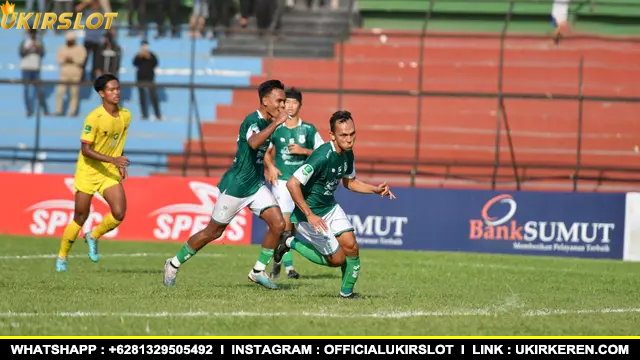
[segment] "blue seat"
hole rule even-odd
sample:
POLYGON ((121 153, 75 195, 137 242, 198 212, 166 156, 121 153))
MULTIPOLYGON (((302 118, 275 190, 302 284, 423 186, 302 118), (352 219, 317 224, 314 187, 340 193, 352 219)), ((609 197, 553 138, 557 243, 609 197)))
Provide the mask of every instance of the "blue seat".
MULTIPOLYGON (((85 86, 80 90, 79 116, 75 118, 63 117, 41 116, 39 136, 36 140, 36 117, 26 118, 22 84, 0 84, 0 105, 4 109, 0 118, 0 148, 21 146, 31 148, 37 145, 41 148, 75 150, 67 153, 48 152, 45 158, 61 160, 56 164, 45 162, 44 172, 71 173, 75 172, 75 160, 80 146, 79 137, 85 115, 101 103, 99 96, 91 87, 85 86)), ((142 120, 138 89, 130 87, 123 87, 121 103, 131 111, 133 118, 125 150, 172 152, 182 152, 188 135, 190 92, 187 88, 157 88, 163 121, 155 122, 142 120)), ((196 53, 194 82, 198 84, 211 84, 237 86, 249 86, 251 76, 261 74, 263 61, 259 58, 245 57, 214 57, 210 55, 217 42, 199 38, 195 43, 196 53)), ((192 46, 191 39, 164 39, 150 40, 150 50, 156 54, 159 60, 159 66, 156 70, 156 83, 189 83, 191 63, 190 55, 192 46)), ((18 51, 19 44, 26 36, 23 30, 12 29, 0 31, 0 39, 3 43, 4 52, 0 53, 0 78, 21 80, 18 51)), ((195 92, 195 106, 191 110, 196 110, 201 122, 212 122, 216 120, 216 105, 221 104, 230 104, 232 100, 232 90, 197 90, 195 92)), ((63 35, 56 36, 49 30, 44 36, 45 50, 41 74, 43 80, 58 80, 59 69, 55 58, 59 47, 66 41, 63 35)), ((135 70, 132 61, 140 46, 140 38, 120 36, 118 42, 123 52, 119 77, 124 82, 135 82, 135 70)), ((0 170, 18 170, 25 164, 8 158, 31 158, 34 154, 29 151, 8 151, 0 150, 0 170)), ((144 162, 166 164, 166 155, 129 155, 133 165, 144 162)), ((49 111, 53 114, 55 107, 55 87, 50 85, 44 87, 45 101, 49 111)), ((163 169, 157 167, 132 166, 137 170, 131 175, 146 175, 163 169)), ((192 138, 200 137, 195 117, 192 122, 192 138)), ((82 33, 78 34, 78 43, 83 44, 82 33)), ((148 101, 149 114, 153 116, 153 109, 148 101)))

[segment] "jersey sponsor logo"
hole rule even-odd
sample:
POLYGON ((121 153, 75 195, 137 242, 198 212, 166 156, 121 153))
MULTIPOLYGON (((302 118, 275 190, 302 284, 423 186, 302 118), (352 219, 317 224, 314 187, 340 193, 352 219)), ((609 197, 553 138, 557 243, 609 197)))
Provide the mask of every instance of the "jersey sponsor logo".
POLYGON ((522 220, 516 217, 518 207, 516 199, 512 195, 502 194, 488 200, 480 211, 481 219, 469 219, 469 240, 512 241, 513 249, 552 252, 610 252, 611 235, 615 228, 615 223, 578 222, 542 221, 531 219, 522 220))
MULTIPOLYGON (((31 215, 31 221, 28 226, 30 234, 37 235, 61 236, 64 229, 72 220, 73 222, 75 205, 73 198, 75 192, 74 183, 74 178, 65 177, 61 179, 71 199, 49 199, 40 201, 26 208, 24 211, 31 215)), ((90 231, 100 223, 105 215, 110 212, 108 204, 100 194, 96 193, 94 196, 95 201, 91 204, 89 215, 86 221, 83 225, 82 234, 86 232, 90 231), (102 211, 97 211, 98 206, 102 211)), ((102 236, 105 238, 112 238, 117 236, 119 229, 117 228, 102 236)))
POLYGON ((86 125, 84 129, 84 133, 87 134, 91 133, 92 129, 92 126, 90 125, 86 125))
POLYGON ((325 190, 324 195, 327 196, 331 196, 336 192, 337 188, 341 181, 341 177, 338 173, 338 176, 328 181, 325 185, 325 190))
POLYGON ((309 164, 307 164, 302 167, 302 173, 304 176, 308 176, 312 174, 314 170, 313 167, 309 164))
POLYGON ((287 159, 291 157, 289 156, 288 156, 286 161, 285 159, 284 163, 285 165, 296 166, 302 165, 304 162, 303 160, 297 161, 291 161, 287 159))

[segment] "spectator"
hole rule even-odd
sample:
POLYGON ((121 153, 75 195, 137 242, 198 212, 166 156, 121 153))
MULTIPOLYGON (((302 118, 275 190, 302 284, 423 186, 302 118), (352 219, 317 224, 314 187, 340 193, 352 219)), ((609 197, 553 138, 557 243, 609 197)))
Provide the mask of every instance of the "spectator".
MULTIPOLYGON (((308 10, 316 10, 320 8, 324 8, 326 5, 327 1, 325 0, 306 0, 306 5, 308 10), (315 7, 313 6, 316 5, 315 7)), ((338 9, 339 5, 339 0, 332 0, 330 1, 331 5, 331 9, 335 10, 338 9)), ((296 0, 287 0, 286 3, 287 7, 291 8, 295 7, 296 0)))
MULTIPOLYGON (((140 52, 135 57, 132 64, 137 68, 136 81, 139 83, 153 83, 155 76, 155 69, 158 65, 158 60, 155 54, 149 51, 148 45, 148 41, 142 41, 140 52)), ((144 119, 148 119, 148 113, 145 88, 149 89, 149 95, 154 111, 156 120, 162 120, 155 83, 149 85, 139 85, 139 96, 140 104, 144 119)))
POLYGON ((555 28, 553 34, 553 42, 558 46, 561 36, 570 30, 568 26, 568 20, 569 4, 571 0, 555 0, 552 6, 552 21, 555 28))
POLYGON ((129 34, 132 36, 141 36, 146 29, 146 0, 127 0, 128 4, 128 16, 129 34), (137 14, 137 27, 133 25, 133 15, 135 11, 137 14))
POLYGON ((259 35, 263 36, 270 27, 274 19, 276 20, 275 31, 280 29, 280 20, 275 18, 278 8, 278 0, 257 0, 256 7, 256 15, 258 31, 259 35))
POLYGON ((96 78, 104 73, 110 73, 118 77, 121 61, 121 49, 114 37, 111 33, 106 33, 104 37, 104 43, 95 55, 93 68, 95 69, 94 78, 96 78))
POLYGON ((107 13, 108 12, 112 12, 111 3, 110 5, 110 0, 99 0, 100 6, 103 11, 103 12, 107 13))
MULTIPOLYGON (((25 9, 25 13, 35 12, 34 9, 34 4, 35 0, 26 0, 25 9)), ((38 0, 38 8, 37 12, 41 12, 42 13, 46 12, 46 0, 38 0)))
MULTIPOLYGON (((66 38, 67 42, 58 49, 57 60, 60 66, 60 81, 74 83, 78 83, 82 80, 84 65, 86 63, 87 53, 86 48, 77 44, 75 36, 73 32, 67 32, 66 38)), ((69 107, 67 112, 68 116, 77 116, 79 96, 79 84, 70 85, 69 107)), ((64 84, 59 84, 57 90, 55 116, 62 116, 63 98, 66 93, 68 85, 64 84)))
POLYGON ((190 28, 190 37, 195 38, 200 38, 204 34, 202 34, 206 20, 209 16, 209 7, 208 0, 194 0, 189 26, 190 28))
MULTIPOLYGON (((63 13, 69 13, 73 12, 73 0, 53 0, 54 2, 53 10, 55 14, 59 17, 63 13)), ((54 33, 57 35, 64 31, 56 28, 61 24, 57 20, 53 27, 54 33)), ((69 19, 72 23, 72 27, 74 22, 75 18, 73 17, 69 19)))
MULTIPOLYGON (((212 39, 217 36, 216 27, 219 22, 224 28, 227 35, 230 27, 230 10, 231 4, 230 0, 209 0, 210 19, 210 23, 212 31, 212 39)), ((202 1, 208 1, 206 0, 199 0, 202 1)))
POLYGON ((248 24, 248 19, 255 14, 255 5, 256 7, 255 1, 257 0, 240 0, 240 13, 241 17, 239 22, 242 28, 246 28, 248 24))
MULTIPOLYGON (((112 13, 111 0, 98 0, 99 8, 101 13, 112 13)), ((79 0, 80 4, 76 5, 76 12, 79 12, 86 7, 91 6, 94 0, 79 0)), ((109 30, 103 30, 110 32, 115 36, 117 32, 117 22, 113 21, 111 25, 109 30)), ((89 15, 83 15, 83 19, 84 18, 89 15)))
POLYGON ((159 0, 159 5, 157 8, 157 17, 156 22, 158 27, 157 32, 156 38, 164 37, 164 21, 168 14, 171 25, 172 37, 178 37, 179 33, 179 10, 180 0, 159 0))
MULTIPOLYGON (((105 21, 103 24, 98 28, 94 29, 90 29, 85 26, 84 30, 85 36, 84 46, 86 50, 87 54, 83 68, 83 75, 82 79, 85 78, 86 65, 91 54, 92 64, 95 64, 95 58, 97 51, 101 48, 103 41, 103 37, 105 33, 105 21)), ((88 6, 88 10, 84 11, 82 15, 85 20, 92 14, 101 12, 101 7, 100 0, 91 0, 89 1, 85 1, 79 4, 76 8, 76 12, 81 12, 88 6)), ((96 69, 92 66, 90 70, 90 74, 93 75, 96 73, 96 69)), ((97 24, 97 19, 93 19, 93 24, 97 24)))
MULTIPOLYGON (((40 80, 40 73, 42 61, 45 52, 42 40, 37 38, 37 30, 33 29, 29 31, 30 37, 22 41, 19 47, 19 53, 21 58, 20 65, 22 73, 22 79, 25 81, 36 81, 40 80)), ((28 117, 33 115, 34 109, 34 98, 37 97, 40 105, 43 109, 45 115, 48 115, 48 110, 44 101, 44 94, 41 85, 34 85, 24 84, 24 97, 27 114, 28 117), (30 91, 32 88, 34 91, 30 91)))

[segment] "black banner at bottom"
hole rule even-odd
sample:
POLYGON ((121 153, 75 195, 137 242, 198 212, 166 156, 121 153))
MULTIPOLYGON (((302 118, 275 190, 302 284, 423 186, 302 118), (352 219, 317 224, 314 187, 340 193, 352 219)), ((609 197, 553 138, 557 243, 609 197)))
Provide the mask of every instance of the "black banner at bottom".
POLYGON ((2 340, 2 355, 102 355, 106 356, 117 355, 276 355, 400 355, 572 355, 631 355, 637 357, 640 352, 640 339, 614 339, 610 338, 596 339, 555 338, 551 339, 529 338, 510 339, 490 338, 447 339, 443 338, 410 339, 392 338, 275 338, 271 339, 237 338, 195 338, 92 338, 30 339, 14 338, 2 340))

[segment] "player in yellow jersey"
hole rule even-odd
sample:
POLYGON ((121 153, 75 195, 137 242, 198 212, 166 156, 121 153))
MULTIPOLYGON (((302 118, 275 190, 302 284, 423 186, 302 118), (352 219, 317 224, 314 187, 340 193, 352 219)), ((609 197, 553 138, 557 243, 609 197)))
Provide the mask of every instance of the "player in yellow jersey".
POLYGON ((75 190, 75 201, 74 218, 65 229, 62 239, 59 253, 56 264, 56 271, 61 272, 68 271, 67 259, 69 251, 72 246, 89 215, 92 198, 96 191, 109 203, 111 211, 93 231, 84 234, 85 241, 88 245, 88 254, 91 260, 95 262, 99 260, 97 241, 101 236, 114 229, 124 220, 126 209, 126 199, 122 181, 126 179, 129 160, 123 154, 124 147, 131 119, 131 115, 129 111, 119 105, 120 97, 120 86, 117 77, 111 74, 105 74, 94 80, 94 88, 102 99, 103 104, 95 109, 86 117, 80 138, 81 148, 78 158, 74 182, 75 190))

